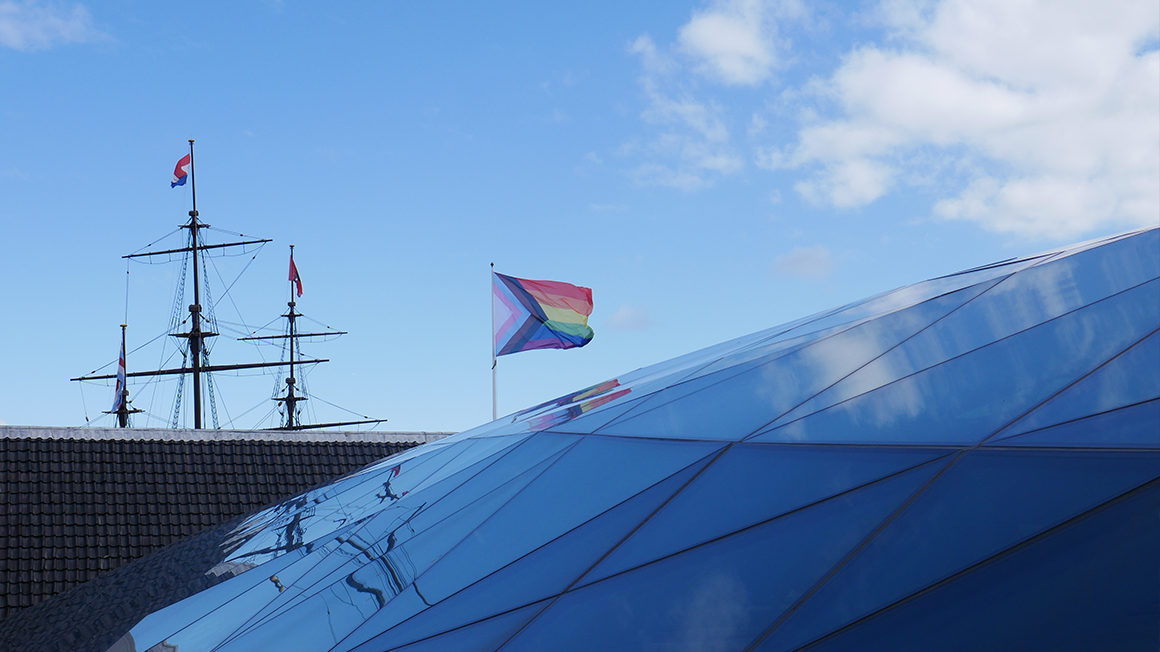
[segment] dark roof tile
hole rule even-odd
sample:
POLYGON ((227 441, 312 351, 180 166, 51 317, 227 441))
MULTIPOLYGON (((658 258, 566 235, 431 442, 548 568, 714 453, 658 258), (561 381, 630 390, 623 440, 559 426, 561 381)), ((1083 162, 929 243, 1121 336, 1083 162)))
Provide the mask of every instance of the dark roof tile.
POLYGON ((0 540, 0 619, 188 536, 300 492, 410 447, 406 444, 384 442, 112 440, 0 438, 0 486, 6 498, 0 509, 9 530, 0 540))

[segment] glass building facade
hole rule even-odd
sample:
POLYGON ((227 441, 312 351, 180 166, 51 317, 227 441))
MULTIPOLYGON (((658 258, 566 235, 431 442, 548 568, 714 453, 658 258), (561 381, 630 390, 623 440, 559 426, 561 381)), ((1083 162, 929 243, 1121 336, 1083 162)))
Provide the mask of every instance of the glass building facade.
POLYGON ((0 626, 0 640, 14 650, 419 652, 450 650, 864 651, 869 650, 1158 650, 1160 643, 1160 230, 1153 228, 932 279, 655 365, 404 453, 129 565, 0 626))

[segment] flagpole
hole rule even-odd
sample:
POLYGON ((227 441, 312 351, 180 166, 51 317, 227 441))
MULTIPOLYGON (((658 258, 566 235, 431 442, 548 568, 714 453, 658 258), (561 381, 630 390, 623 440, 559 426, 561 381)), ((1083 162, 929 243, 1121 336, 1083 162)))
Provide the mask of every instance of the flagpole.
POLYGON ((489 338, 493 361, 492 367, 493 401, 493 406, 492 415, 493 421, 497 419, 497 377, 496 373, 497 361, 495 350, 495 335, 494 292, 494 263, 491 263, 491 272, 489 276, 489 292, 491 296, 491 336, 489 338))

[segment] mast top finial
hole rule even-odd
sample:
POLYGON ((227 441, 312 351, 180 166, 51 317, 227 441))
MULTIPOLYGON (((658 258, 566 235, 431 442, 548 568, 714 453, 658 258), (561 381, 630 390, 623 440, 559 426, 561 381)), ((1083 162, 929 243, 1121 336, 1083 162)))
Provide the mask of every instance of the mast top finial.
POLYGON ((188 139, 189 144, 190 143, 194 143, 195 142, 194 139, 188 139))

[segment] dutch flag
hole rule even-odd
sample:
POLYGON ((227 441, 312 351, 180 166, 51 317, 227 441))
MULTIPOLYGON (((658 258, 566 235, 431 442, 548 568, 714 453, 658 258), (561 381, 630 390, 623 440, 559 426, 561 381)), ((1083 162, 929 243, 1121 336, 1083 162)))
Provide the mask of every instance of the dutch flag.
POLYGON ((191 161, 191 155, 188 154, 179 160, 175 168, 171 184, 171 188, 185 184, 188 177, 191 161))

